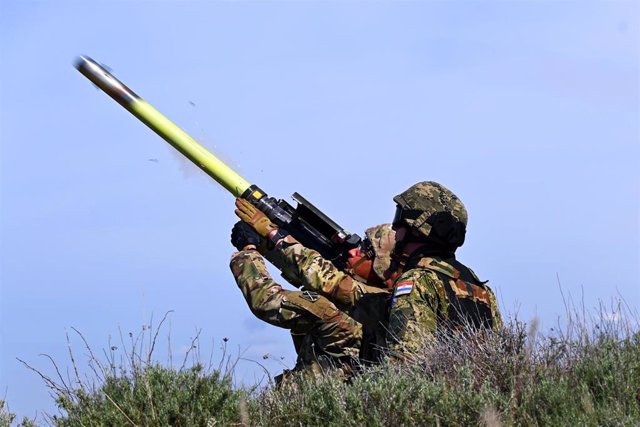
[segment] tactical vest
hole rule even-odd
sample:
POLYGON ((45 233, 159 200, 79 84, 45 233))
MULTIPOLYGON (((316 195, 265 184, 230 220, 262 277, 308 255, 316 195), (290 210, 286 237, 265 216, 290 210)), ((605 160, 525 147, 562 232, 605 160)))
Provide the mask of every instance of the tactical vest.
POLYGON ((448 304, 445 321, 451 330, 461 330, 468 325, 477 329, 482 328, 490 328, 494 326, 494 320, 491 307, 490 295, 485 282, 480 281, 473 271, 453 258, 446 262, 436 258, 424 257, 417 263, 418 267, 434 272, 443 284, 448 304))

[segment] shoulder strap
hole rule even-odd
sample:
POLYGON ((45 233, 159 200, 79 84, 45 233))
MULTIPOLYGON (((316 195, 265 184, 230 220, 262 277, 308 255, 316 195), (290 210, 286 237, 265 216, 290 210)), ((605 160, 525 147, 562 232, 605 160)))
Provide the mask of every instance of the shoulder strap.
POLYGON ((476 275, 471 269, 456 261, 454 262, 459 269, 444 261, 433 258, 425 257, 420 260, 417 265, 422 268, 446 275, 451 280, 445 281, 450 286, 446 286, 450 299, 455 296, 457 298, 471 298, 475 301, 480 301, 486 304, 490 303, 486 289, 486 282, 480 281, 476 275), (461 271, 466 272, 461 275, 461 271))
POLYGON ((460 277, 460 272, 451 265, 443 261, 434 258, 426 257, 420 260, 417 264, 418 267, 437 272, 444 274, 450 278, 457 279, 460 277))

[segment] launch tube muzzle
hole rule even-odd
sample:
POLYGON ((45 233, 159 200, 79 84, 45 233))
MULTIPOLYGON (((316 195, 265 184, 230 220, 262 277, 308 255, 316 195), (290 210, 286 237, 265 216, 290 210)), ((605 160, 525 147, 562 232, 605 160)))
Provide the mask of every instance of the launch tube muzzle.
POLYGON ((89 57, 81 56, 75 61, 77 70, 165 140, 236 197, 240 196, 250 187, 250 183, 243 178, 192 138, 185 132, 135 93, 103 67, 89 57))

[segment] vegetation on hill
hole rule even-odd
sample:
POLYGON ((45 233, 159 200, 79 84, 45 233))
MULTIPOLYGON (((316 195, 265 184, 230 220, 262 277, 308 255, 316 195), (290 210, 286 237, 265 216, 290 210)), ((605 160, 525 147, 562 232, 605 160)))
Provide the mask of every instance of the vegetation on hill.
MULTIPOLYGON (((538 333, 535 320, 530 326, 513 319, 500 331, 478 335, 469 331, 454 335, 444 335, 435 340, 426 337, 422 351, 409 361, 391 360, 381 366, 363 370, 346 384, 330 373, 319 380, 294 375, 283 386, 248 389, 234 387, 232 380, 233 364, 228 360, 216 367, 206 367, 198 361, 176 368, 151 361, 157 332, 145 354, 134 344, 127 358, 117 363, 109 353, 103 362, 90 352, 89 366, 94 374, 90 379, 81 379, 72 356, 73 378, 50 378, 39 372, 55 398, 60 414, 50 415, 46 421, 56 426, 217 426, 225 425, 278 426, 320 425, 335 426, 484 425, 609 425, 640 426, 640 332, 628 317, 605 320, 608 316, 600 316, 596 323, 573 319, 565 329, 538 333)), ((0 407, 0 426, 12 415, 0 407)))

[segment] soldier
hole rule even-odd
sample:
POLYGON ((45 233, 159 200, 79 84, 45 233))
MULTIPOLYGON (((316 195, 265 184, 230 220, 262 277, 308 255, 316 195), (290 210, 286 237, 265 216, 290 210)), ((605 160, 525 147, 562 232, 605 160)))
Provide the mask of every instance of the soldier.
MULTIPOLYGON (((298 357, 293 371, 304 371, 314 376, 320 375, 327 369, 337 369, 342 377, 349 377, 359 353, 362 335, 362 328, 360 324, 338 308, 326 298, 308 290, 300 291, 292 291, 286 290, 272 279, 258 249, 265 250, 266 241, 244 222, 239 222, 233 227, 231 241, 238 251, 232 255, 230 266, 238 286, 241 290, 250 309, 256 317, 270 324, 290 330, 298 357)), ((279 375, 276 379, 278 384, 283 376, 279 375)))
POLYGON ((388 223, 366 229, 362 252, 352 251, 351 256, 347 261, 347 269, 341 271, 332 263, 324 258, 316 251, 305 247, 289 236, 286 243, 279 246, 277 251, 279 259, 275 261, 286 278, 292 283, 298 283, 304 287, 325 296, 362 325, 362 344, 360 352, 360 363, 366 365, 376 363, 381 359, 386 345, 387 332, 386 323, 391 288, 394 282, 388 278, 393 276, 399 268, 396 264, 391 262, 391 252, 395 243, 395 233, 388 223))
MULTIPOLYGON (((248 223, 258 234, 267 237, 260 240, 258 235, 252 238, 253 248, 262 246, 261 250, 272 263, 281 270, 283 276, 291 283, 306 290, 300 295, 313 295, 319 299, 312 304, 325 304, 333 302, 341 312, 364 327, 357 331, 359 338, 364 331, 365 344, 360 353, 361 361, 368 362, 377 360, 377 351, 386 338, 386 331, 381 322, 385 320, 390 293, 381 275, 390 266, 390 255, 394 242, 394 233, 389 224, 373 227, 367 230, 362 250, 353 250, 347 264, 347 272, 340 270, 314 250, 305 247, 269 221, 259 210, 243 199, 238 199, 236 213, 246 224, 240 223, 233 227, 232 241, 239 250, 243 243, 233 236, 241 234, 251 236, 245 227, 248 223), (265 240, 272 250, 265 251, 265 240)), ((264 262, 254 250, 249 263, 239 264, 239 260, 250 255, 240 252, 232 257, 232 271, 249 305, 259 318, 279 326, 287 327, 281 322, 275 322, 254 309, 257 301, 268 301, 262 295, 256 299, 250 295, 266 293, 281 295, 283 301, 301 294, 285 290, 278 286, 277 290, 267 291, 274 282, 265 275, 264 262), (254 267, 248 268, 251 263, 254 267)), ((345 340, 337 340, 333 346, 333 355, 344 361, 344 355, 334 349, 342 345, 346 351, 345 340)), ((325 336, 324 343, 330 343, 338 337, 325 336)), ((274 297, 272 303, 277 306, 279 297, 274 297)), ((348 352, 351 356, 354 352, 349 347, 348 352)), ((319 323, 327 322, 320 318, 319 323)), ((298 329, 292 327, 292 333, 298 329)), ((318 329, 325 331, 332 328, 318 329)))
POLYGON ((394 353, 406 358, 420 350, 420 345, 424 343, 425 335, 441 330, 459 330, 463 328, 495 328, 502 324, 495 296, 485 281, 480 281, 472 270, 456 260, 455 250, 464 244, 467 221, 467 212, 462 202, 450 190, 435 182, 428 181, 416 184, 394 198, 397 206, 393 227, 396 232, 396 243, 393 256, 405 262, 404 273, 395 281, 389 315, 389 333, 394 353))

